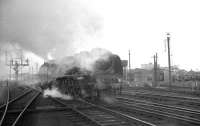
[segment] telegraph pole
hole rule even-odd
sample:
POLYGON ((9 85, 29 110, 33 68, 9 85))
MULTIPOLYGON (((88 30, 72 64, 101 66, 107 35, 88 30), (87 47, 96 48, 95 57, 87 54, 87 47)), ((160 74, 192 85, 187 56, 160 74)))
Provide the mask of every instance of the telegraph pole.
POLYGON ((171 56, 170 51, 170 35, 171 34, 167 33, 167 40, 168 54, 168 66, 169 70, 168 68, 169 74, 169 88, 171 89, 172 84, 171 79, 171 61, 170 54, 171 56))
POLYGON ((155 84, 154 85, 156 88, 158 80, 157 75, 158 75, 157 72, 158 72, 157 59, 158 59, 157 52, 154 56, 154 82, 155 84))
POLYGON ((156 70, 155 68, 156 72, 155 70, 156 78, 156 87, 158 84, 158 57, 156 52, 156 70))
POLYGON ((129 72, 128 76, 129 80, 128 78, 129 82, 130 84, 131 76, 130 78, 131 74, 130 76, 131 70, 131 64, 130 57, 131 53, 130 55, 130 49, 128 54, 129 56, 129 70, 128 74, 129 72))

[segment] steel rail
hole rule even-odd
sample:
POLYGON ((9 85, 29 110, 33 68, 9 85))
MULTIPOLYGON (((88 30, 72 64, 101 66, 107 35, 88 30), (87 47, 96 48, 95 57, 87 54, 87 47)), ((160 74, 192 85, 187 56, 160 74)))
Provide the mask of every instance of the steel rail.
MULTIPOLYGON (((31 89, 27 89, 27 91, 23 93, 12 99, 10 100, 9 98, 8 105, 9 104, 21 98, 32 91, 31 89)), ((7 104, 4 104, 0 106, 0 109, 6 106, 7 104)))
MULTIPOLYGON (((1 105, 0 108, 0 109, 4 107, 5 107, 5 109, 3 115, 1 119, 0 126, 2 126, 4 122, 5 121, 6 121, 5 119, 9 109, 8 108, 10 104, 26 95, 33 91, 34 90, 30 90, 32 89, 26 91, 22 94, 19 95, 11 100, 10 99, 10 93, 11 93, 9 89, 9 86, 7 86, 7 94, 8 92, 7 97, 8 95, 7 99, 6 104, 1 105)), ((39 96, 40 92, 37 93, 33 96, 35 97, 32 97, 23 109, 19 111, 20 113, 15 120, 12 125, 13 126, 15 126, 17 122, 28 107, 37 96, 39 96)))
POLYGON ((130 101, 143 103, 150 106, 157 106, 162 107, 168 109, 175 110, 179 111, 186 112, 193 114, 200 114, 200 111, 198 110, 188 108, 176 106, 171 105, 167 105, 159 103, 144 101, 145 100, 132 99, 118 96, 115 98, 120 99, 126 100, 130 101))
POLYGON ((89 101, 82 100, 81 101, 96 107, 101 109, 104 110, 105 110, 114 114, 116 114, 126 118, 130 120, 132 120, 136 121, 140 123, 142 123, 149 126, 156 126, 156 125, 143 120, 133 117, 123 113, 113 110, 109 109, 105 107, 96 105, 92 103, 87 102, 89 101))
POLYGON ((195 94, 193 93, 195 93, 199 90, 194 90, 193 92, 190 88, 190 90, 179 90, 173 89, 175 90, 172 89, 168 90, 170 89, 158 88, 146 88, 142 87, 138 88, 139 87, 135 88, 136 87, 129 89, 126 88, 125 90, 131 90, 129 91, 133 90, 131 91, 136 90, 150 91, 161 92, 169 93, 173 94, 174 93, 182 95, 188 94, 192 96, 194 96, 198 98, 199 97, 195 94))
POLYGON ((192 123, 199 124, 200 124, 200 120, 198 119, 184 116, 175 114, 174 113, 164 112, 150 108, 147 108, 139 106, 133 104, 121 103, 121 105, 127 105, 122 107, 128 108, 132 110, 136 110, 145 112, 153 114, 162 115, 160 116, 168 117, 174 119, 176 119, 192 123), (132 107, 129 107, 130 106, 132 107))
POLYGON ((27 109, 31 104, 31 102, 32 104, 34 100, 39 96, 41 92, 37 92, 28 102, 24 108, 19 115, 18 115, 16 119, 12 125, 13 126, 15 126, 17 123, 19 119, 20 119, 27 109))
MULTIPOLYGON (((77 113, 78 113, 83 116, 85 117, 94 123, 99 126, 105 126, 101 124, 95 120, 91 118, 77 109, 76 108, 72 108, 72 106, 70 109, 76 112, 77 113)), ((65 106, 68 106, 66 104, 59 100, 51 97, 52 99, 65 106)))
POLYGON ((121 91, 126 93, 122 93, 123 96, 123 94, 126 95, 137 95, 137 94, 146 96, 150 97, 151 96, 157 96, 161 97, 165 98, 163 97, 168 98, 172 98, 177 100, 181 102, 187 102, 185 101, 190 102, 197 104, 200 104, 200 101, 193 101, 196 99, 190 99, 182 97, 180 97, 169 95, 160 94, 146 93, 137 91, 133 93, 133 92, 121 91))
MULTIPOLYGON (((200 103, 200 102, 200 98, 196 97, 181 96, 175 96, 172 94, 158 94, 162 92, 158 92, 154 91, 156 92, 145 90, 140 91, 142 90, 138 91, 139 90, 134 90, 134 94, 138 94, 136 93, 141 94, 148 94, 157 96, 160 95, 158 96, 169 97, 176 98, 190 100, 190 101, 195 100, 199 101, 198 103, 200 103)), ((129 91, 121 91, 123 92, 132 94, 133 91, 131 90, 129 91)), ((166 91, 165 93, 167 93, 166 91)))
MULTIPOLYGON (((132 121, 135 120, 133 121, 138 121, 136 122, 142 123, 149 126, 157 126, 153 124, 139 119, 125 114, 112 110, 111 110, 107 108, 98 106, 88 102, 84 100, 80 100, 80 101, 90 105, 91 107, 95 107, 101 110, 103 110, 116 115, 120 115, 120 116, 132 121)), ((69 108, 77 113, 78 113, 83 116, 85 117, 94 123, 99 126, 103 126, 106 124, 103 124, 97 121, 93 118, 92 118, 83 112, 77 109, 79 108, 75 107, 69 107, 63 102, 62 101, 55 98, 49 97, 51 98, 57 102, 69 108)))
POLYGON ((6 101, 5 108, 3 115, 0 121, 0 126, 2 125, 3 121, 7 111, 9 102, 10 94, 9 85, 8 84, 8 80, 7 83, 7 97, 6 101))

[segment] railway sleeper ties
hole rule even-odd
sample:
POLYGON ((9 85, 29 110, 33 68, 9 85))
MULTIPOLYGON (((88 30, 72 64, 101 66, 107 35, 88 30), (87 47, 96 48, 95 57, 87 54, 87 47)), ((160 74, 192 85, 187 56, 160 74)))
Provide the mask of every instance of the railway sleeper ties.
POLYGON ((94 108, 92 109, 84 109, 78 110, 84 113, 92 118, 98 122, 102 125, 106 126, 113 125, 121 125, 119 126, 124 125, 129 125, 128 122, 119 120, 119 119, 114 116, 110 114, 108 114, 99 110, 95 110, 94 108))
POLYGON ((124 94, 131 95, 144 95, 148 96, 149 95, 162 97, 173 98, 177 98, 181 101, 191 101, 189 102, 199 103, 200 105, 200 98, 185 97, 179 96, 170 95, 168 94, 169 95, 156 93, 151 92, 147 92, 143 91, 144 92, 140 91, 134 91, 134 93, 132 92, 124 91, 123 90, 124 94))
MULTIPOLYGON (((9 87, 7 82, 7 98, 5 106, 4 104, 5 108, 5 109, 1 118, 0 122, 0 126, 1 126, 4 118, 6 114, 8 107, 10 96, 10 92, 9 87)), ((0 107, 1 108, 4 106, 0 107)))
MULTIPOLYGON (((9 100, 8 104, 9 104, 21 98, 27 94, 33 91, 30 89, 26 89, 28 90, 23 93, 12 99, 11 100, 9 96, 9 100)), ((6 103, 2 105, 1 104, 0 109, 1 109, 6 106, 7 103, 6 103)))
POLYGON ((182 112, 186 112, 192 114, 199 114, 200 116, 200 111, 198 110, 188 108, 176 106, 162 104, 158 103, 145 101, 143 100, 139 100, 133 99, 122 97, 117 97, 117 99, 125 100, 122 102, 129 102, 127 101, 134 102, 140 102, 138 103, 133 103, 136 104, 145 104, 149 106, 156 106, 154 107, 159 106, 161 108, 169 109, 170 110, 174 110, 182 112))
MULTIPOLYGON (((199 117, 200 115, 200 113, 191 112, 187 110, 180 110, 176 108, 169 108, 160 106, 152 105, 144 103, 131 103, 127 101, 122 101, 127 103, 127 105, 133 105, 131 104, 140 105, 151 107, 152 107, 156 108, 153 110, 161 112, 164 110, 169 110, 173 111, 172 114, 175 113, 175 112, 179 112, 179 114, 174 114, 177 115, 187 115, 184 117, 187 117, 193 119, 197 119, 193 116, 199 117), (154 110, 157 109, 159 110, 154 110), (183 113, 180 113, 181 112, 183 113), (191 115, 188 115, 189 114, 191 115)), ((168 112, 169 113, 171 114, 172 113, 168 112)))
MULTIPOLYGON (((83 113, 77 109, 73 107, 74 108, 71 107, 70 109, 82 116, 89 120, 90 121, 98 126, 105 126, 101 124, 95 120, 91 118, 87 115, 83 113)), ((68 106, 66 104, 59 100, 54 98, 52 98, 52 99, 61 104, 65 106, 68 106)))
POLYGON ((127 91, 122 91, 127 93, 134 92, 143 93, 156 94, 154 95, 161 93, 162 93, 163 96, 169 96, 180 98, 192 100, 199 100, 200 102, 200 98, 197 96, 193 97, 189 96, 185 96, 184 97, 185 93, 184 94, 180 94, 176 92, 166 91, 162 92, 164 91, 160 91, 152 90, 154 91, 144 90, 125 90, 127 91), (177 96, 177 95, 181 95, 179 96, 177 96), (173 96, 175 95, 176 95, 176 96, 173 96))
POLYGON ((151 100, 151 99, 155 100, 153 99, 158 100, 159 98, 159 100, 163 99, 161 100, 166 99, 172 101, 176 101, 177 103, 175 104, 180 104, 180 106, 187 106, 184 108, 188 107, 188 104, 190 106, 190 110, 194 110, 197 111, 195 110, 200 104, 200 102, 199 102, 192 100, 177 99, 173 98, 175 97, 171 97, 171 98, 166 96, 156 95, 157 96, 153 95, 152 96, 150 95, 151 96, 147 95, 143 95, 141 94, 137 95, 133 94, 135 95, 127 94, 128 96, 139 97, 140 98, 141 97, 145 99, 151 100))
MULTIPOLYGON (((100 126, 105 126, 118 125, 122 126, 124 124, 128 124, 125 122, 121 122, 123 121, 117 120, 113 117, 115 116, 113 116, 102 114, 105 112, 96 111, 92 110, 94 111, 91 111, 91 107, 89 108, 87 107, 86 111, 82 112, 84 111, 78 109, 75 107, 71 109, 75 110, 78 113, 85 117, 86 117, 91 121, 92 119, 92 123, 93 122, 100 126), (86 112, 87 111, 89 112, 86 112)), ((66 104, 61 102, 61 101, 57 101, 60 102, 64 105, 66 104)))
MULTIPOLYGON (((23 115, 26 111, 27 109, 31 104, 40 94, 40 92, 36 92, 27 103, 23 109, 21 110, 19 114, 18 113, 16 119, 15 117, 12 123, 10 120, 7 120, 5 119, 8 113, 7 112, 3 118, 2 124, 0 126, 3 126, 5 122, 6 125, 8 125, 7 123, 10 123, 8 124, 12 126, 15 126, 19 120, 23 115)), ((12 119, 14 118, 12 117, 11 117, 12 119)), ((10 102, 9 104, 11 104, 10 102)), ((9 116, 8 118, 10 118, 9 116)))
POLYGON ((100 109, 108 112, 112 114, 113 116, 113 114, 116 115, 120 116, 120 117, 133 122, 140 123, 140 125, 151 126, 156 126, 156 125, 143 120, 141 120, 137 118, 133 117, 123 113, 113 110, 100 106, 93 104, 83 100, 81 100, 81 101, 91 105, 92 106, 96 107, 100 109))
POLYGON ((175 114, 174 113, 162 112, 158 110, 150 109, 152 108, 147 108, 135 105, 128 103, 130 104, 125 103, 121 103, 122 105, 126 105, 125 107, 129 109, 134 110, 134 109, 140 111, 142 111, 148 113, 159 115, 173 119, 179 120, 192 123, 196 124, 200 124, 200 120, 198 119, 184 116, 175 114), (129 107, 130 106, 132 107, 129 107))

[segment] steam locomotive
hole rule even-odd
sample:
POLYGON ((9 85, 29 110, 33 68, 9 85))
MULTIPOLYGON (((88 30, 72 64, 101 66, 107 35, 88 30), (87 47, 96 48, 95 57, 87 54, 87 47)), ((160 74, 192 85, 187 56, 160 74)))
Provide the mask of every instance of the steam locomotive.
POLYGON ((74 98, 78 98, 95 99, 99 99, 103 96, 101 95, 107 95, 109 96, 119 94, 121 91, 121 85, 118 78, 113 77, 105 78, 99 78, 97 79, 96 77, 86 74, 81 74, 77 75, 65 75, 61 77, 56 78, 56 79, 49 82, 40 86, 43 90, 46 89, 50 89, 54 87, 58 88, 61 93, 69 95, 73 97, 74 98))
POLYGON ((101 60, 96 62, 94 71, 92 73, 89 71, 82 70, 81 68, 75 67, 69 70, 62 76, 57 77, 51 81, 40 86, 44 90, 48 88, 50 89, 54 87, 58 88, 61 93, 69 95, 75 98, 80 98, 98 99, 102 97, 100 96, 107 95, 115 95, 120 93, 121 91, 121 87, 122 87, 120 78, 122 77, 122 67, 120 58, 116 55, 111 55, 107 61, 103 61, 101 60))

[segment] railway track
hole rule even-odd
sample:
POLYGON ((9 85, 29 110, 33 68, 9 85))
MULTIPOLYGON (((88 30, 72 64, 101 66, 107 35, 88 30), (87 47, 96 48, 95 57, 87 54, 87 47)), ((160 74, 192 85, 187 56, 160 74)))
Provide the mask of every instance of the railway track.
POLYGON ((10 97, 10 91, 8 85, 8 84, 7 82, 6 89, 7 89, 6 102, 4 105, 0 106, 1 110, 2 109, 4 108, 4 112, 1 113, 1 115, 0 126, 2 125, 3 121, 7 111, 10 97))
MULTIPOLYGON (((153 124, 139 119, 122 113, 117 111, 113 110, 100 106, 93 104, 82 100, 78 102, 82 103, 79 105, 81 106, 77 106, 73 108, 74 110, 92 120, 98 124, 100 126, 157 126, 153 124), (86 103, 88 105, 86 106, 85 106, 86 103), (84 104, 84 105, 83 107, 82 104, 84 104)), ((56 100, 62 104, 68 106, 66 105, 68 104, 63 101, 56 99, 56 100)))
POLYGON ((157 94, 150 92, 152 93, 139 91, 126 92, 128 91, 123 91, 122 94, 122 96, 129 97, 133 97, 139 99, 143 99, 152 101, 157 102, 168 104, 172 104, 172 105, 187 107, 193 109, 200 109, 200 100, 195 98, 182 97, 169 95, 165 95, 160 93, 161 94, 155 93, 157 94))
POLYGON ((162 112, 158 111, 158 107, 157 110, 154 110, 154 108, 146 107, 140 105, 136 105, 133 103, 127 102, 129 103, 122 103, 122 101, 112 104, 101 103, 97 103, 100 104, 107 108, 111 110, 114 110, 130 116, 135 117, 142 120, 146 121, 158 126, 167 126, 171 125, 176 126, 199 126, 199 120, 191 120, 192 116, 191 118, 187 118, 189 117, 182 115, 181 117, 180 115, 178 116, 175 114, 170 114, 167 112, 166 111, 162 112))
MULTIPOLYGON (((1 112, 3 112, 3 116, 2 116, 0 125, 5 126, 24 126, 28 124, 27 121, 33 118, 29 118, 35 113, 44 115, 46 116, 41 116, 47 118, 51 118, 52 115, 60 116, 65 120, 69 120, 68 124, 80 126, 135 126, 155 126, 155 125, 124 114, 98 106, 82 101, 70 101, 71 103, 67 105, 60 100, 52 98, 43 98, 43 97, 40 92, 30 89, 32 91, 28 91, 15 98, 14 100, 9 97, 11 93, 9 89, 9 87, 7 91, 8 94, 7 103, 0 108, 1 112)), ((69 100, 65 102, 69 103, 69 100)))
MULTIPOLYGON (((74 125, 79 126, 99 126, 96 122, 87 117, 81 113, 78 112, 74 109, 61 103, 53 98, 50 97, 46 98, 45 98, 41 95, 40 95, 31 106, 30 106, 26 115, 27 118, 24 118, 21 122, 21 126, 23 126, 27 124, 27 120, 31 120, 32 118, 29 117, 35 117, 33 116, 36 112, 37 116, 41 116, 46 118, 45 119, 44 122, 42 121, 41 121, 37 124, 34 125, 42 125, 40 124, 46 122, 50 122, 48 125, 52 125, 50 124, 51 123, 56 123, 52 120, 55 120, 56 117, 55 116, 59 117, 61 122, 64 121, 62 120, 67 120, 67 124, 70 126, 74 125), (47 119, 49 120, 46 120, 47 119)), ((39 120, 43 120, 42 118, 39 120)), ((59 123, 61 123, 60 122, 56 122, 59 123)))
MULTIPOLYGON (((32 115, 36 114, 37 117, 42 117, 38 119, 41 121, 39 121, 38 125, 44 125, 44 123, 49 126, 49 125, 53 125, 50 123, 54 123, 54 125, 57 125, 61 122, 56 121, 56 123, 51 120, 55 120, 56 116, 62 119, 59 121, 64 121, 68 120, 67 125, 68 123, 68 126, 90 126, 98 126, 97 124, 89 119, 83 115, 82 115, 73 109, 68 107, 67 107, 59 102, 55 101, 57 100, 52 100, 52 98, 43 98, 42 94, 40 94, 31 104, 26 110, 26 113, 24 113, 24 117, 20 120, 14 125, 21 126, 27 126, 27 124, 32 125, 28 123, 29 121, 33 123, 35 120, 32 120, 32 115), (44 121, 42 118, 43 116, 45 119, 44 121), (53 115, 53 119, 52 117, 53 115)), ((6 112, 9 114, 14 114, 18 113, 23 110, 22 109, 18 109, 14 108, 16 109, 11 109, 6 112)), ((36 122, 36 124, 33 124, 34 126, 38 124, 36 122)), ((66 124, 65 122, 64 126, 66 124)), ((37 122, 37 119, 36 121, 37 122)))
POLYGON ((149 102, 138 100, 126 98, 121 97, 117 97, 118 101, 119 99, 120 103, 122 103, 127 106, 136 108, 147 111, 151 112, 153 115, 153 113, 158 115, 165 116, 187 122, 194 124, 196 124, 200 125, 200 111, 196 110, 190 109, 179 107, 166 105, 155 103, 149 102))
POLYGON ((155 103, 146 102, 128 98, 118 97, 119 102, 117 105, 107 106, 101 106, 97 105, 81 100, 72 100, 68 101, 59 99, 51 98, 43 98, 41 92, 31 89, 25 91, 21 94, 15 98, 10 99, 10 95, 9 88, 7 88, 7 96, 8 96, 6 104, 5 104, 0 107, 0 111, 3 112, 2 115, 0 126, 8 125, 9 126, 24 126, 28 124, 27 121, 31 119, 32 115, 40 113, 43 117, 47 118, 51 118, 51 116, 57 116, 63 119, 68 121, 69 126, 75 125, 86 126, 154 126, 158 125, 163 124, 157 120, 161 119, 171 118, 167 121, 171 123, 171 119, 178 122, 183 121, 178 124, 188 125, 200 125, 200 112, 195 110, 173 106, 166 105, 155 103), (149 119, 141 118, 137 114, 139 113, 148 116, 149 119))
MULTIPOLYGON (((52 111, 54 115, 60 116, 58 115, 60 114, 66 119, 71 121, 68 123, 72 123, 73 125, 82 126, 155 126, 155 125, 145 122, 146 121, 140 122, 142 121, 135 118, 134 119, 134 124, 133 122, 133 118, 129 116, 130 117, 122 117, 125 119, 121 119, 119 118, 123 116, 127 116, 124 114, 118 115, 114 112, 105 108, 101 108, 86 102, 82 101, 75 101, 75 103, 76 105, 72 107, 73 101, 70 101, 70 102, 71 105, 67 104, 69 103, 69 101, 66 101, 65 102, 61 100, 52 98, 47 98, 46 101, 44 101, 41 103, 39 99, 40 97, 37 98, 37 99, 28 110, 30 112, 41 112, 48 111, 48 112, 52 111), (59 114, 57 113, 55 112, 59 112, 59 114), (130 120, 132 121, 130 124, 130 120), (32 106, 37 105, 34 107, 32 106), (78 102, 78 107, 77 105, 78 102), (50 106, 51 104, 51 108, 50 106)), ((45 116, 47 117, 51 115, 49 114, 45 116)), ((23 125, 23 121, 21 124, 23 125)), ((119 113, 120 112, 116 113, 119 114, 119 113)))
POLYGON ((25 87, 21 86, 12 87, 14 86, 10 87, 9 85, 9 91, 13 93, 10 93, 10 99, 13 99, 20 95, 29 90, 30 92, 30 88, 25 87))
POLYGON ((200 95, 200 94, 199 90, 193 90, 191 89, 187 90, 189 89, 185 90, 180 88, 176 88, 174 89, 172 88, 170 89, 166 87, 167 88, 162 87, 164 88, 153 88, 147 87, 149 88, 145 87, 132 87, 130 88, 125 88, 125 90, 140 90, 151 91, 160 92, 164 93, 162 92, 173 94, 183 95, 183 96, 185 95, 195 97, 199 97, 200 95))
POLYGON ((30 91, 28 91, 17 97, 13 99, 10 99, 10 94, 11 94, 8 85, 7 87, 7 100, 6 104, 2 105, 0 109, 1 111, 2 112, 3 112, 0 123, 0 126, 15 126, 19 120, 21 117, 22 119, 23 114, 25 113, 27 109, 38 95, 40 94, 40 92, 36 92, 32 90, 30 91), (17 109, 21 110, 15 113, 8 113, 8 110, 12 110, 13 109, 17 109))
POLYGON ((7 94, 6 103, 5 103, 1 105, 0 104, 0 109, 1 109, 6 106, 6 105, 15 101, 21 98, 25 95, 31 92, 31 89, 27 89, 20 94, 19 92, 18 95, 12 98, 10 96, 11 92, 10 94, 11 91, 7 88, 7 94), (8 94, 8 92, 9 92, 9 93, 8 94))
MULTIPOLYGON (((9 100, 14 100, 15 99, 22 94, 28 91, 28 88, 27 87, 17 86, 13 87, 15 86, 10 86, 9 84, 9 87, 7 82, 4 82, 4 84, 2 88, 1 86, 2 91, 1 89, 2 94, 0 94, 4 96, 0 98, 2 99, 1 100, 2 102, 0 104, 0 109, 1 107, 1 106, 5 106, 5 105, 7 101, 8 92, 7 94, 8 91, 8 87, 9 88, 9 92, 13 92, 10 94, 9 95, 9 100)), ((30 89, 29 90, 30 92, 30 89)))
POLYGON ((138 93, 146 93, 154 95, 159 95, 163 96, 176 98, 180 99, 189 100, 195 100, 200 102, 200 97, 194 95, 190 95, 186 93, 185 94, 183 93, 179 93, 174 91, 161 89, 154 89, 156 88, 148 89, 143 88, 139 89, 124 89, 124 93, 132 92, 133 94, 133 92, 138 93))
POLYGON ((19 99, 14 102, 9 103, 7 109, 7 111, 5 111, 5 117, 3 117, 3 120, 2 125, 9 125, 13 126, 18 125, 22 126, 27 124, 26 120, 30 113, 43 113, 43 112, 47 113, 45 117, 49 117, 52 115, 50 114, 56 115, 60 115, 60 114, 68 120, 74 125, 81 126, 134 126, 140 125, 147 126, 154 126, 154 125, 126 115, 122 114, 118 115, 119 113, 120 112, 117 113, 113 111, 90 104, 86 102, 80 101, 75 101, 74 105, 72 101, 70 104, 72 105, 67 104, 67 105, 57 99, 56 101, 54 98, 45 98, 44 99, 42 95, 37 94, 37 96, 34 95, 34 91, 30 91, 29 96, 26 94, 20 101, 19 99), (29 102, 28 98, 29 100, 31 96, 31 100, 29 102), (25 106, 21 106, 22 103, 25 106), (24 117, 21 115, 25 115, 24 117), (123 115, 123 120, 122 118, 123 115))

